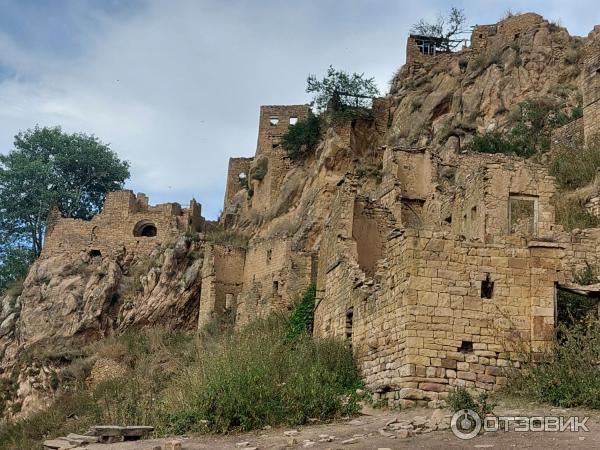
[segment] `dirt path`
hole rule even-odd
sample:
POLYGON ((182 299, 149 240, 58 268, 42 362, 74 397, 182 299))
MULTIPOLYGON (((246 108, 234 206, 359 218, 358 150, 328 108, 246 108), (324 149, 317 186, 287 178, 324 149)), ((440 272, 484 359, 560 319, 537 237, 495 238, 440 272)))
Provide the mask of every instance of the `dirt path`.
MULTIPOLYGON (((600 448, 600 413, 578 410, 557 409, 524 404, 518 404, 514 402, 504 402, 494 409, 495 415, 537 416, 541 415, 580 416, 591 416, 586 424, 590 432, 519 432, 513 431, 484 433, 470 440, 460 440, 449 430, 431 432, 410 437, 401 437, 401 433, 387 430, 386 424, 395 418, 399 421, 411 420, 419 416, 430 417, 433 410, 417 409, 398 412, 394 411, 366 409, 362 416, 350 420, 328 424, 307 426, 295 428, 280 428, 223 436, 208 436, 185 438, 176 438, 183 443, 183 450, 224 450, 256 447, 260 450, 283 449, 369 449, 467 449, 490 448, 494 449, 521 448, 531 449, 600 448)), ((154 446, 163 445, 172 439, 155 440, 107 445, 94 445, 86 447, 91 450, 153 450, 154 446)))

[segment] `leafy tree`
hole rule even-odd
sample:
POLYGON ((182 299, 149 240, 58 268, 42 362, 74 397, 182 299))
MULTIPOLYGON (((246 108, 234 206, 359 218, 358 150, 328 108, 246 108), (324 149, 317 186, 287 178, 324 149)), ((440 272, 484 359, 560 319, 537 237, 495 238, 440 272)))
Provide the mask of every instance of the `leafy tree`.
POLYGON ((107 192, 120 189, 129 175, 129 164, 125 161, 121 161, 109 147, 94 136, 80 133, 71 134, 63 133, 60 127, 44 128, 35 127, 15 136, 14 149, 6 155, 0 155, 0 233, 6 246, 25 246, 31 249, 33 255, 38 257, 42 248, 47 215, 53 205, 57 205, 65 217, 89 219, 100 210, 107 192))
POLYGON ((326 77, 321 80, 319 80, 312 74, 307 77, 307 85, 306 92, 314 94, 313 103, 319 111, 325 110, 332 100, 339 105, 336 106, 364 107, 369 105, 369 99, 380 94, 375 83, 374 78, 365 78, 364 74, 350 73, 340 70, 335 70, 333 66, 329 66, 326 77))
POLYGON ((513 127, 511 131, 512 139, 516 146, 520 146, 528 153, 532 155, 541 151, 547 151, 550 147, 550 139, 552 130, 568 122, 570 118, 562 112, 559 104, 553 100, 548 98, 535 98, 526 100, 518 104, 516 109, 511 114, 511 120, 513 127))
POLYGON ((32 261, 33 257, 31 249, 23 246, 7 247, 5 248, 0 246, 1 251, 0 254, 0 295, 8 289, 14 281, 23 279, 27 273, 28 268, 32 261))
POLYGON ((452 7, 446 15, 438 14, 437 20, 433 23, 427 22, 423 19, 421 19, 411 27, 411 33, 440 39, 444 50, 450 51, 458 46, 463 41, 455 38, 468 31, 465 27, 466 25, 466 18, 464 10, 452 7))
POLYGON ((282 137, 281 142, 284 149, 291 157, 296 158, 306 155, 314 151, 318 145, 320 134, 320 117, 311 115, 305 119, 300 120, 294 125, 290 125, 287 132, 282 137))

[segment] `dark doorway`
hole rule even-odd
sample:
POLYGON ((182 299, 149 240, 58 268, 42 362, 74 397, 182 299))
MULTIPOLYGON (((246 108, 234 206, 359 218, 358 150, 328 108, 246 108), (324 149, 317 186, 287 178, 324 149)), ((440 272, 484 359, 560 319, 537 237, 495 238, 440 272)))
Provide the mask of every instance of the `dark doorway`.
POLYGON ((153 222, 146 220, 144 220, 137 223, 134 229, 133 233, 135 237, 155 237, 157 234, 157 228, 153 222))
POLYGON ((580 325, 587 325, 597 321, 599 317, 598 310, 600 299, 600 292, 592 292, 580 293, 570 289, 564 289, 557 285, 556 292, 555 325, 558 327, 565 326, 569 328, 580 325))

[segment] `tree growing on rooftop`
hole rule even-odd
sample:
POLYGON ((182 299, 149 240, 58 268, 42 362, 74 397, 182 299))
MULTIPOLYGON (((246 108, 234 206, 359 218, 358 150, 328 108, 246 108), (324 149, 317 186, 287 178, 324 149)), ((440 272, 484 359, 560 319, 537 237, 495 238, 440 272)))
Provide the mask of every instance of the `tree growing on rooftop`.
POLYGON ((439 13, 435 22, 428 22, 423 19, 421 19, 411 27, 411 33, 439 39, 445 50, 450 51, 458 46, 463 41, 456 38, 467 31, 466 26, 466 16, 463 9, 460 9, 453 6, 446 15, 439 13))
POLYGON ((316 75, 312 74, 307 77, 307 85, 306 92, 314 94, 313 104, 319 112, 325 110, 332 100, 339 107, 368 107, 370 103, 370 99, 379 95, 374 78, 366 78, 364 74, 353 73, 351 74, 342 70, 335 70, 333 66, 329 66, 326 76, 322 80, 317 79, 316 75))

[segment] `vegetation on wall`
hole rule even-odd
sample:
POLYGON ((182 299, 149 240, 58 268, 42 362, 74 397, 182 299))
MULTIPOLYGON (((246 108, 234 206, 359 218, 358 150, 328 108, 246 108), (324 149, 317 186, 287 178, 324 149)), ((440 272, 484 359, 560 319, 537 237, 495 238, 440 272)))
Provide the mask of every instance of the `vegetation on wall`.
POLYGON ((600 408, 600 375, 597 363, 600 359, 600 330, 596 321, 593 323, 571 327, 563 326, 558 329, 551 349, 545 359, 541 361, 531 361, 525 365, 526 370, 519 370, 511 371, 507 389, 510 394, 561 407, 584 407, 596 409, 600 408))
POLYGON ((289 319, 286 334, 286 340, 291 341, 304 334, 311 334, 313 330, 314 313, 316 290, 316 285, 312 284, 301 297, 297 299, 289 319))
POLYGON ((358 107, 369 107, 371 98, 379 95, 374 78, 366 78, 364 74, 353 73, 351 74, 342 70, 337 70, 330 66, 325 77, 319 81, 314 74, 308 75, 306 92, 314 95, 312 104, 316 107, 318 111, 322 111, 331 106, 335 109, 341 109, 345 106, 357 108, 358 107))
POLYGON ((282 136, 281 143, 284 149, 291 158, 299 158, 304 157, 314 152, 318 144, 321 130, 321 121, 319 117, 311 114, 306 119, 300 120, 294 125, 290 125, 288 131, 282 136))
POLYGON ((595 228, 600 226, 600 218, 589 213, 585 208, 586 198, 574 192, 574 195, 568 195, 564 194, 558 197, 555 204, 556 223, 563 226, 566 232, 576 229, 595 228))
POLYGON ((556 178, 559 188, 566 191, 573 190, 587 185, 595 179, 597 171, 600 166, 600 141, 596 140, 584 145, 579 146, 578 150, 564 149, 560 149, 553 157, 550 167, 550 174, 556 178))
POLYGON ((522 153, 522 149, 511 142, 504 134, 497 131, 490 131, 482 134, 478 134, 474 136, 472 141, 466 146, 468 150, 481 153, 493 153, 512 154, 525 157, 531 156, 525 153, 522 153))
POLYGON ((554 129, 563 125, 578 117, 579 112, 578 108, 573 109, 570 114, 563 113, 563 104, 549 98, 544 97, 525 100, 517 105, 515 109, 510 112, 508 125, 510 129, 506 134, 495 131, 487 132, 473 136, 473 141, 466 146, 467 150, 485 153, 496 153, 511 154, 527 158, 550 150, 550 141, 551 133, 554 129))

